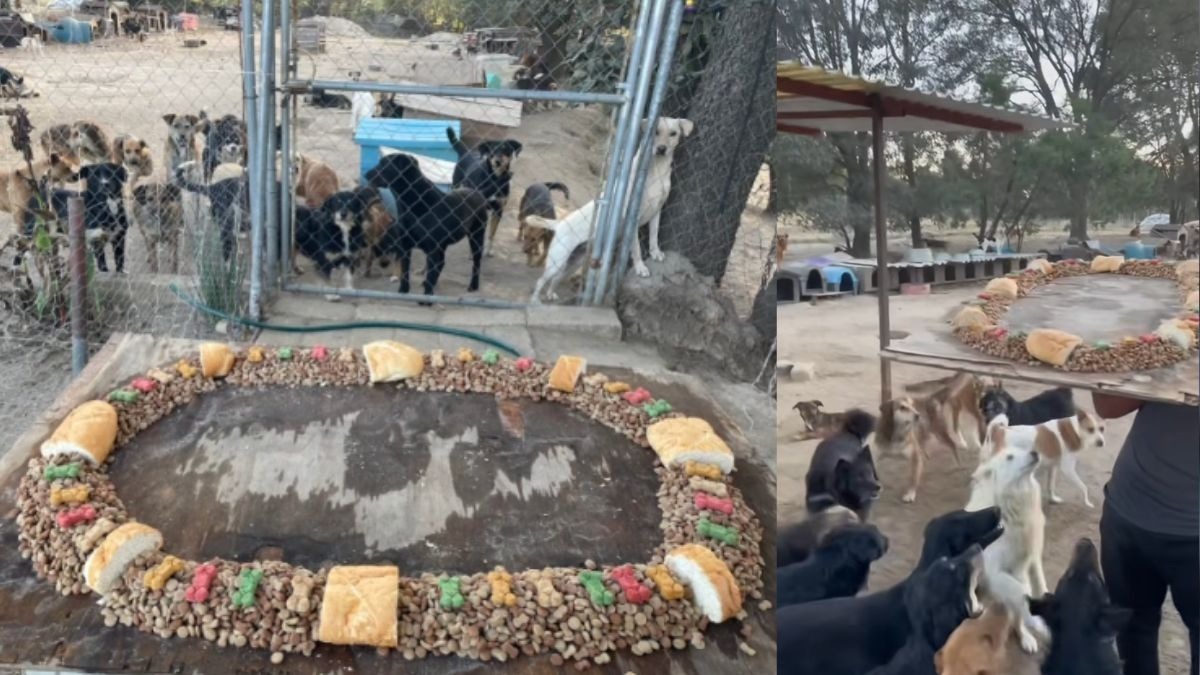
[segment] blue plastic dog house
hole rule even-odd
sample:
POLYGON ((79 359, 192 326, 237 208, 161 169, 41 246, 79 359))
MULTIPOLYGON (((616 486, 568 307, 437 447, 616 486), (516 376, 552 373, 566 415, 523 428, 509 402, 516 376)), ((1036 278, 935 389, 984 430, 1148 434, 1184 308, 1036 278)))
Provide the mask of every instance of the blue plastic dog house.
POLYGON ((360 147, 360 176, 365 184, 365 173, 378 164, 382 156, 381 148, 388 148, 407 153, 453 162, 459 158, 447 138, 446 129, 451 128, 461 138, 461 122, 457 120, 425 120, 366 118, 361 121, 355 132, 354 140, 360 147))
POLYGON ((777 302, 798 302, 806 298, 822 297, 849 294, 857 294, 859 290, 859 280, 856 274, 849 268, 833 264, 832 260, 825 258, 813 258, 807 260, 787 263, 778 270, 775 277, 777 302))

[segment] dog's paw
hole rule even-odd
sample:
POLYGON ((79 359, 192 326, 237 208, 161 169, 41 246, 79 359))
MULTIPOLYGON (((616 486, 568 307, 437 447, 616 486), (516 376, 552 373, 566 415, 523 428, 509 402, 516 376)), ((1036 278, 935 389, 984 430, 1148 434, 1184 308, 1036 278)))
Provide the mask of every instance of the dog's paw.
POLYGON ((657 249, 651 249, 650 254, 650 258, 655 261, 661 262, 661 261, 665 260, 665 254, 661 250, 657 249))
POLYGON ((1089 500, 1085 500, 1084 505, 1088 508, 1094 508, 1094 503, 1089 500))
POLYGON ((398 283, 400 279, 398 275, 391 275, 388 280, 392 283, 398 283))
POLYGON ((1031 654, 1036 653, 1039 647, 1037 639, 1026 627, 1022 625, 1019 630, 1019 640, 1021 649, 1025 652, 1031 654))
POLYGON ((650 272, 648 268, 644 263, 640 261, 634 264, 634 269, 637 276, 645 278, 650 276, 650 272))
POLYGON ((1049 496, 1049 502, 1055 504, 1061 504, 1064 500, 1060 497, 1053 494, 1049 496))
POLYGON ((911 489, 905 493, 902 497, 902 501, 905 503, 911 503, 915 502, 916 497, 916 493, 915 489, 911 489))

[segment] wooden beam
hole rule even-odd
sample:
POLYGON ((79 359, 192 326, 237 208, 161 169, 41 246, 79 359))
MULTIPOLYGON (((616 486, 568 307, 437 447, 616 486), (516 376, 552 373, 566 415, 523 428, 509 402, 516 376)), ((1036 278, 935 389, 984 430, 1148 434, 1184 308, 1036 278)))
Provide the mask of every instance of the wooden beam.
POLYGON ((916 102, 884 98, 885 106, 889 103, 898 103, 902 108, 905 115, 949 123, 981 130, 1005 133, 1015 133, 1025 131, 1021 125, 981 115, 957 111, 916 102))
POLYGON ((867 108, 870 106, 867 93, 860 91, 851 91, 838 89, 831 87, 777 76, 777 91, 783 93, 814 98, 867 108))
POLYGON ((778 112, 777 119, 792 120, 851 119, 860 118, 871 118, 873 114, 871 110, 867 109, 859 110, 838 110, 816 111, 778 112))
POLYGON ((809 127, 785 124, 781 124, 777 122, 776 128, 778 132, 812 136, 817 136, 821 134, 821 130, 809 127))

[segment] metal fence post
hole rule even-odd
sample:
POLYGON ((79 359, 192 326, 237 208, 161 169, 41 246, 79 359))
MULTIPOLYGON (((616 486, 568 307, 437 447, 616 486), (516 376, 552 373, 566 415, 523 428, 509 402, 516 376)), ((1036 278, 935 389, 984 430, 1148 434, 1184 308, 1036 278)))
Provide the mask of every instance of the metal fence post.
MULTIPOLYGON (((617 231, 621 241, 616 259, 613 263, 612 288, 613 298, 619 287, 621 278, 628 264, 632 245, 637 245, 640 205, 645 190, 652 150, 654 131, 652 127, 644 132, 635 160, 633 187, 626 202, 624 213, 619 216, 617 231)), ((654 88, 650 100, 646 118, 652 126, 659 117, 666 94, 676 47, 681 30, 684 6, 684 0, 666 0, 673 3, 666 25, 667 32, 659 56, 654 88)), ((599 294, 601 303, 606 299, 606 289, 601 288, 599 294)))
POLYGON ((84 206, 81 196, 73 196, 68 199, 68 228, 71 289, 70 315, 72 354, 72 373, 78 375, 86 365, 88 355, 86 318, 87 296, 87 258, 88 252, 85 239, 84 206))
POLYGON ((266 199, 263 215, 264 221, 262 235, 265 239, 266 253, 265 277, 269 281, 274 281, 277 267, 279 244, 279 187, 276 174, 275 74, 276 64, 275 51, 276 23, 275 0, 263 0, 263 26, 261 43, 260 106, 259 130, 262 149, 262 193, 266 199))
MULTIPOLYGON (((264 206, 260 186, 260 152, 248 152, 248 181, 251 217, 251 250, 248 313, 255 320, 261 317, 262 272, 261 267, 261 237, 264 206)), ((243 44, 243 94, 245 101, 246 113, 245 117, 249 149, 259 150, 258 103, 255 83, 254 16, 252 0, 242 0, 241 13, 243 44)))
POLYGON ((617 120, 610 149, 602 193, 598 196, 592 226, 593 232, 585 260, 585 277, 584 290, 580 299, 582 305, 591 304, 599 270, 593 268, 591 262, 603 248, 609 232, 605 226, 607 215, 615 205, 620 203, 621 195, 618 179, 621 159, 635 113, 632 109, 632 92, 637 91, 637 84, 643 73, 641 67, 651 13, 651 0, 643 0, 639 6, 625 79, 621 86, 625 100, 617 114, 617 120))
MULTIPOLYGON (((294 96, 286 92, 282 92, 283 105, 280 117, 281 132, 280 137, 281 162, 278 227, 279 247, 281 265, 278 271, 280 289, 291 271, 291 243, 294 238, 291 231, 293 215, 292 160, 292 117, 294 96)), ((292 7, 291 0, 280 0, 280 61, 282 65, 281 80, 287 82, 292 78, 292 7)))
MULTIPOLYGON (((630 173, 628 169, 632 166, 634 152, 637 146, 636 135, 628 139, 622 149, 622 160, 619 165, 617 179, 618 188, 617 193, 618 199, 614 200, 615 209, 610 207, 603 225, 608 234, 605 240, 600 260, 600 268, 593 295, 589 300, 594 304, 600 304, 603 300, 604 293, 612 263, 613 254, 619 235, 617 218, 627 202, 630 173)), ((648 55, 656 52, 661 37, 666 4, 669 0, 654 0, 653 11, 648 30, 647 43, 641 58, 642 75, 637 82, 637 90, 633 95, 632 109, 636 116, 632 121, 632 129, 639 129, 641 116, 649 92, 650 72, 648 55)))

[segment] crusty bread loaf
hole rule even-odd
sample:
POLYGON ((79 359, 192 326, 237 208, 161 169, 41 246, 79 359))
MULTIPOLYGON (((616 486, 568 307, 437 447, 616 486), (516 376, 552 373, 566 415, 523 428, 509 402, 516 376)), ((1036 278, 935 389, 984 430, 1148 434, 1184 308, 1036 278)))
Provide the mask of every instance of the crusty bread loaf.
POLYGON ((962 309, 955 317, 952 322, 953 328, 984 329, 992 326, 992 321, 979 307, 969 306, 962 309))
POLYGON ((1113 273, 1118 272, 1125 261, 1124 256, 1096 256, 1091 262, 1090 270, 1094 273, 1113 273))
POLYGON ((232 369, 236 361, 235 353, 227 344, 211 342, 202 344, 200 348, 200 356, 201 372, 205 378, 221 378, 227 376, 232 369))
POLYGON ((1032 261, 1028 264, 1027 268, 1043 274, 1048 273, 1053 270, 1053 265, 1047 260, 1043 258, 1039 258, 1032 261))
POLYGON ((43 442, 40 449, 42 456, 48 459, 61 454, 73 455, 86 459, 94 464, 103 463, 113 448, 118 432, 118 415, 116 409, 107 402, 96 400, 84 403, 70 413, 47 440, 43 442))
POLYGON ((683 466, 688 460, 716 466, 725 474, 731 473, 734 465, 734 456, 728 445, 718 436, 708 422, 700 418, 687 417, 665 419, 649 426, 646 431, 647 441, 665 466, 683 466))
POLYGON ((424 368, 424 357, 420 351, 408 345, 394 341, 377 341, 363 345, 363 353, 367 363, 371 383, 395 382, 420 375, 424 368))
POLYGON ((317 640, 326 643, 344 645, 366 645, 380 647, 396 647, 398 642, 397 612, 399 596, 399 569, 394 566, 336 566, 330 570, 324 592, 319 620, 317 640))
POLYGON ((1019 293, 1019 287, 1015 280, 1005 277, 1001 277, 990 280, 985 288, 985 292, 996 297, 1014 299, 1018 297, 1019 293))
POLYGON ((1185 350, 1189 350, 1195 343, 1195 333, 1191 330, 1186 321, 1175 319, 1168 319, 1161 322, 1154 334, 1166 342, 1174 344, 1185 350))
POLYGON ((548 383, 551 388, 568 393, 573 392, 579 380, 586 372, 586 361, 583 357, 562 355, 558 359, 549 376, 548 383))
POLYGON ((688 544, 674 549, 665 557, 665 563, 674 577, 690 588, 695 606, 713 623, 720 623, 737 615, 742 610, 742 598, 740 589, 733 575, 725 563, 706 547, 696 544, 688 544))
POLYGON ((1082 343, 1081 337, 1062 331, 1051 329, 1036 329, 1027 336, 1025 345, 1028 352, 1035 358, 1046 363, 1057 366, 1064 366, 1076 347, 1082 343))
POLYGON ((1200 291, 1193 291, 1188 294, 1185 303, 1185 308, 1192 312, 1196 312, 1200 311, 1200 291))
POLYGON ((118 527, 108 534, 104 539, 91 553, 86 560, 83 571, 85 584, 92 590, 103 595, 109 591, 130 563, 139 556, 159 549, 164 542, 160 532, 150 526, 134 521, 130 521, 118 527))

